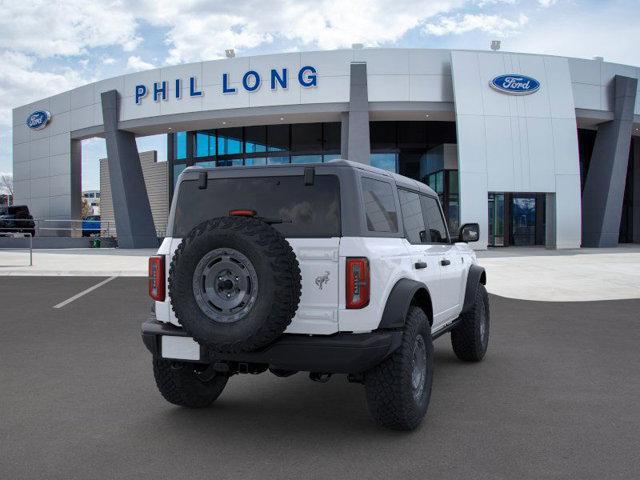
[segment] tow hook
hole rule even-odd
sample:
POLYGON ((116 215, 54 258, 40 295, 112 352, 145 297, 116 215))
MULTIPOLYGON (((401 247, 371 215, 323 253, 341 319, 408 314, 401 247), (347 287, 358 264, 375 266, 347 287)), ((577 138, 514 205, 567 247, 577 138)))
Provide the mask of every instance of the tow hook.
POLYGON ((199 379, 204 382, 208 382, 212 380, 218 373, 225 374, 229 374, 229 366, 225 363, 219 362, 214 363, 210 363, 205 370, 197 373, 199 379))
POLYGON ((312 372, 309 374, 309 378, 313 381, 320 383, 327 383, 331 377, 333 375, 330 373, 312 372))

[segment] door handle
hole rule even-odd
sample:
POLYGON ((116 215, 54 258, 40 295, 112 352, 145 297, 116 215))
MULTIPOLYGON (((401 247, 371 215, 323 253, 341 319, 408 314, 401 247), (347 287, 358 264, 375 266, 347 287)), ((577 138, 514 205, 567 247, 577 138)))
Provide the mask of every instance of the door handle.
POLYGON ((427 263, 425 262, 416 262, 414 265, 415 269, 422 269, 427 268, 427 263))
POLYGON ((451 261, 447 259, 442 259, 440 262, 441 265, 443 266, 447 266, 451 264, 451 261))

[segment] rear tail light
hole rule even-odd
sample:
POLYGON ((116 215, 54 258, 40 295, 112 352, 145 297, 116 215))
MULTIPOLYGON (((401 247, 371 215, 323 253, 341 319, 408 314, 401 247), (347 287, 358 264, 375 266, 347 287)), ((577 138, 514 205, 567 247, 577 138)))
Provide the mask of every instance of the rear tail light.
POLYGON ((164 256, 153 256, 149 258, 149 269, 148 273, 149 275, 148 279, 149 285, 149 294, 151 298, 162 303, 165 299, 165 274, 164 270, 165 258, 164 256))
POLYGON ((229 212, 229 216, 239 216, 254 217, 258 214, 255 210, 245 209, 236 209, 234 210, 230 210, 229 212))
POLYGON ((370 282, 369 263, 367 258, 363 257, 348 257, 346 261, 346 308, 351 309, 359 309, 368 305, 370 297, 370 282))

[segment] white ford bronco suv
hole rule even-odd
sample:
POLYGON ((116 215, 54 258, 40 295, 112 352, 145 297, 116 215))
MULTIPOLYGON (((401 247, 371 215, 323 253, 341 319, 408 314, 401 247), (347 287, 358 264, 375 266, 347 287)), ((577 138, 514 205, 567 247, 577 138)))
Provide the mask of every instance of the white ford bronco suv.
POLYGON ((153 355, 154 375, 161 394, 171 403, 192 408, 209 406, 221 393, 232 374, 270 372, 282 378, 304 370, 315 381, 327 381, 332 374, 347 374, 349 381, 364 383, 370 413, 381 426, 408 431, 419 426, 430 401, 434 359, 432 340, 450 331, 454 353, 463 361, 481 361, 487 349, 489 334, 489 309, 485 271, 476 264, 476 256, 465 242, 479 240, 478 224, 467 224, 451 239, 436 193, 420 182, 362 164, 339 160, 321 164, 215 168, 189 167, 180 175, 171 208, 167 234, 156 256, 149 259, 149 292, 155 301, 154 316, 142 325, 143 342, 153 355))

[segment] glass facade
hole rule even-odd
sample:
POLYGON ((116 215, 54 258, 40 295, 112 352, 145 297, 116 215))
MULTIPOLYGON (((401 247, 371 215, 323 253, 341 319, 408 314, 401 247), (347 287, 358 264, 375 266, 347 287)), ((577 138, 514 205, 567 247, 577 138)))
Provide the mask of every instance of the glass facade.
MULTIPOLYGON (((169 158, 172 163, 170 184, 171 192, 179 175, 188 165, 199 165, 205 167, 245 166, 319 163, 341 158, 341 122, 249 126, 184 132, 178 132, 169 135, 169 158)), ((441 160, 435 164, 428 153, 445 143, 456 143, 455 122, 414 121, 370 122, 371 165, 389 171, 401 174, 421 181, 432 187, 440 196, 451 233, 459 229, 459 191, 457 170, 445 170, 441 160)))
POLYGON ((398 154, 389 152, 390 153, 371 153, 370 158, 370 164, 375 167, 392 172, 397 173, 399 169, 398 162, 398 154))
POLYGON ((419 180, 428 185, 439 195, 450 231, 455 235, 459 228, 459 194, 458 171, 453 169, 445 169, 442 152, 437 149, 444 144, 457 144, 455 122, 386 121, 386 122, 370 122, 371 151, 370 162, 373 166, 419 180))
POLYGON ((173 135, 175 139, 173 153, 173 158, 177 160, 183 160, 187 158, 187 132, 179 132, 173 135))
POLYGON ((452 235, 456 234, 460 227, 459 185, 458 174, 458 170, 451 170, 444 169, 429 174, 421 180, 431 187, 439 196, 447 221, 449 229, 452 235))
MULTIPOLYGON (((197 132, 195 135, 196 146, 195 151, 195 156, 199 157, 216 156, 216 137, 214 131, 204 131, 202 132, 197 132)), ((185 139, 185 151, 186 149, 186 137, 185 139)), ((179 133, 185 133, 184 131, 179 133)))
MULTIPOLYGON (((189 164, 207 167, 243 166, 316 163, 341 158, 341 122, 320 123, 266 125, 192 131, 180 131, 168 135, 168 158, 170 162, 170 195, 178 176, 189 164)), ((418 180, 428 185, 439 195, 451 234, 455 235, 460 225, 460 191, 457 166, 446 165, 434 152, 446 144, 457 144, 455 122, 416 121, 374 121, 369 123, 370 133, 370 165, 418 180)), ((497 246, 516 244, 544 244, 544 197, 534 192, 525 199, 518 199, 510 192, 490 192, 488 200, 490 226, 489 244, 497 246), (523 208, 534 204, 535 208, 528 208, 528 214, 516 214, 523 208), (535 210, 535 233, 530 233, 532 221, 535 210)), ((633 242, 634 192, 633 174, 636 167, 633 156, 635 137, 630 150, 619 235, 619 242, 633 242)), ((578 129, 579 164, 582 190, 588 174, 596 135, 594 130, 578 129)))
POLYGON ((244 166, 296 163, 315 163, 340 158, 340 123, 308 123, 242 127, 238 127, 174 133, 170 135, 169 144, 170 161, 173 163, 171 185, 174 186, 180 172, 190 165, 198 165, 206 167, 244 166))
POLYGON ((186 168, 186 164, 177 164, 173 165, 173 178, 176 179, 177 179, 180 174, 186 168))

